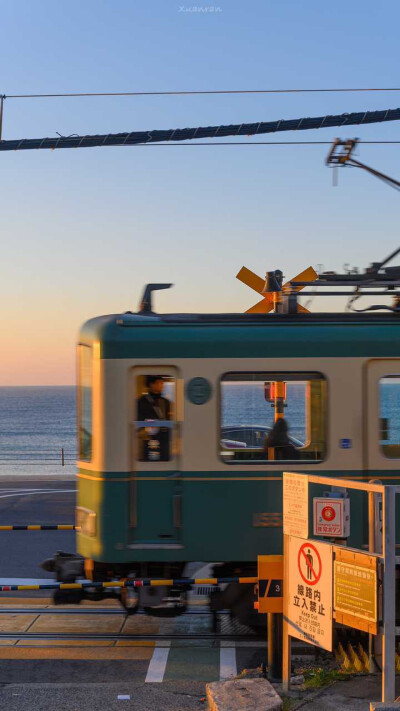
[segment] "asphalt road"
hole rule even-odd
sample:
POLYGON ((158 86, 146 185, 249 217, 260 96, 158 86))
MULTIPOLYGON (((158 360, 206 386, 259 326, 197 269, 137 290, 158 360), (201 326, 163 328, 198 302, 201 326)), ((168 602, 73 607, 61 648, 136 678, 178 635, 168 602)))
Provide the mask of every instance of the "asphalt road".
POLYGON ((0 704, 9 711, 26 711, 31 708, 37 711, 53 711, 58 708, 67 711, 108 711, 129 709, 139 711, 179 711, 204 710, 208 707, 205 702, 205 684, 201 682, 181 682, 178 687, 177 683, 151 684, 145 684, 133 681, 128 682, 121 681, 114 683, 81 684, 77 683, 50 684, 8 684, 0 689, 0 704))
MULTIPOLYGON (((14 478, 0 479, 0 525, 55 524, 73 524, 75 519, 75 499, 76 481, 70 478, 66 480, 42 479, 34 477, 24 478, 19 476, 14 478)), ((31 532, 17 531, 0 531, 0 579, 13 578, 52 578, 51 574, 46 572, 40 568, 40 563, 58 550, 64 550, 68 552, 75 552, 75 532, 53 531, 35 531, 31 532)))
MULTIPOLYGON (((199 643, 191 640, 186 644, 173 641, 171 645, 133 642, 119 643, 82 641, 79 645, 59 640, 49 643, 41 641, 20 642, 5 639, 0 646, 0 705, 14 711, 24 711, 30 708, 40 711, 52 711, 60 706, 67 711, 95 711, 125 708, 129 709, 177 711, 205 708, 205 686, 207 681, 219 680, 221 673, 239 673, 243 668, 258 666, 265 657, 265 647, 217 647, 213 642, 199 643)), ((55 524, 74 524, 76 479, 19 477, 0 479, 0 525, 55 524)), ((40 568, 40 562, 60 549, 75 553, 75 533, 62 531, 0 532, 0 581, 4 583, 13 579, 52 578, 40 568)), ((209 625, 209 620, 198 616, 194 619, 184 617, 164 621, 143 616, 134 616, 128 622, 150 632, 159 625, 194 633, 198 626, 209 625)), ((67 615, 64 620, 58 616, 52 623, 69 625, 74 631, 84 624, 83 616, 67 615)), ((0 620, 0 629, 5 632, 20 624, 21 618, 5 613, 0 620)), ((19 593, 17 598, 35 598, 49 595, 40 591, 19 593)), ((37 624, 42 624, 39 620, 24 625, 32 632, 37 624)), ((43 624, 51 627, 51 615, 43 615, 43 624)), ((97 623, 102 627, 109 623, 111 617, 107 616, 97 623)), ((15 593, 3 592, 3 598, 16 597, 15 593)), ((118 615, 118 625, 124 624, 124 618, 118 615)), ((196 570, 202 565, 192 564, 196 570)))

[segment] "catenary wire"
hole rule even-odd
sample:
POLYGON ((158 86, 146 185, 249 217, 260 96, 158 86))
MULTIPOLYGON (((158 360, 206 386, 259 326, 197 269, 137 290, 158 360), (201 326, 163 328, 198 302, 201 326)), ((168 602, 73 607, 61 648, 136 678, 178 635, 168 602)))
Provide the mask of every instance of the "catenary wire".
POLYGON ((213 139, 231 136, 252 136, 287 131, 312 130, 322 128, 343 127, 352 125, 367 125, 400 120, 400 108, 383 110, 343 113, 339 115, 327 115, 316 117, 303 117, 299 119, 282 119, 273 121, 199 127, 150 130, 98 135, 75 135, 26 139, 0 140, 0 151, 14 151, 18 150, 72 148, 110 146, 130 145, 209 138, 213 139))
POLYGON ((226 90, 220 90, 158 91, 116 92, 68 92, 28 94, 2 94, 3 98, 62 98, 95 97, 114 97, 137 96, 171 96, 194 95, 228 95, 269 94, 300 93, 324 93, 379 92, 399 92, 400 88, 392 87, 385 88, 380 87, 376 88, 304 88, 270 89, 226 90))
MULTIPOLYGON (((205 141, 203 142, 181 142, 151 143, 146 143, 134 144, 138 147, 144 147, 151 146, 155 147, 180 146, 245 146, 268 145, 272 146, 289 145, 331 145, 333 141, 231 141, 227 142, 221 141, 205 141)), ((362 144, 367 145, 396 145, 400 144, 400 140, 390 141, 358 141, 358 145, 362 144)))

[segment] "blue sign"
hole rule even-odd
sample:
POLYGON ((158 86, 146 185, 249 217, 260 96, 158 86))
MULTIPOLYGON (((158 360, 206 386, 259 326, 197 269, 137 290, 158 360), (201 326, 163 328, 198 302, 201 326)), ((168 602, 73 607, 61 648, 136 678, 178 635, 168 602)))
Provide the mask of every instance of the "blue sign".
POLYGON ((339 444, 340 448, 344 449, 348 449, 352 448, 352 440, 349 438, 343 438, 339 440, 339 444))

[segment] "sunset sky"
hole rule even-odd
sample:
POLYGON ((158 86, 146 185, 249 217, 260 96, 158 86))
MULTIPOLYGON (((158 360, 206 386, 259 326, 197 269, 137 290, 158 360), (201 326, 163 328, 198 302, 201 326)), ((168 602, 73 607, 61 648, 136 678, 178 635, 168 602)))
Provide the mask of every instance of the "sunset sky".
MULTIPOLYGON (((1 327, 0 385, 73 384, 75 376, 75 342, 80 323, 95 315, 136 309, 145 282, 172 281, 176 287, 155 297, 159 311, 245 311, 258 297, 234 278, 243 264, 263 276, 267 269, 281 268, 288 278, 310 265, 340 270, 345 262, 362 267, 385 256, 399 244, 399 193, 364 172, 351 169, 340 171, 338 187, 332 187, 331 172, 323 163, 329 146, 215 146, 153 146, 0 153, 1 267, 1 327)), ((89 0, 64 3, 16 1, 2 5, 1 75, 0 94, 41 93, 398 86, 400 4, 395 0, 380 2, 338 0, 334 3, 260 0, 182 3, 165 0, 89 0)), ((34 99, 5 99, 3 139, 113 132, 275 120, 400 106, 400 92, 361 93, 34 99)), ((281 134, 260 140, 325 140, 357 136, 365 140, 400 140, 399 122, 378 125, 281 134)), ((360 159, 400 179, 400 146, 364 146, 359 147, 360 159)))

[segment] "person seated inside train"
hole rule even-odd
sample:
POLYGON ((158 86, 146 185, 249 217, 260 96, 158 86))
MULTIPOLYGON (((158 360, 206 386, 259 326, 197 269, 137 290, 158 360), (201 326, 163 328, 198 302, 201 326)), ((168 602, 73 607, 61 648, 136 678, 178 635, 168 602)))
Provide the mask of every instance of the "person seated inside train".
POLYGON ((265 437, 263 447, 267 459, 284 460, 291 460, 298 459, 299 454, 297 449, 290 440, 288 436, 288 424, 284 418, 280 418, 275 423, 269 434, 265 437), (273 457, 269 456, 271 448, 273 451, 273 457))
MULTIPOLYGON (((158 420, 171 420, 171 401, 162 396, 164 385, 164 378, 159 375, 148 375, 146 381, 147 393, 142 395, 138 400, 137 405, 137 418, 139 422, 158 420)), ((168 461, 170 458, 170 430, 166 427, 152 427, 148 427, 139 429, 140 461, 168 461)))

